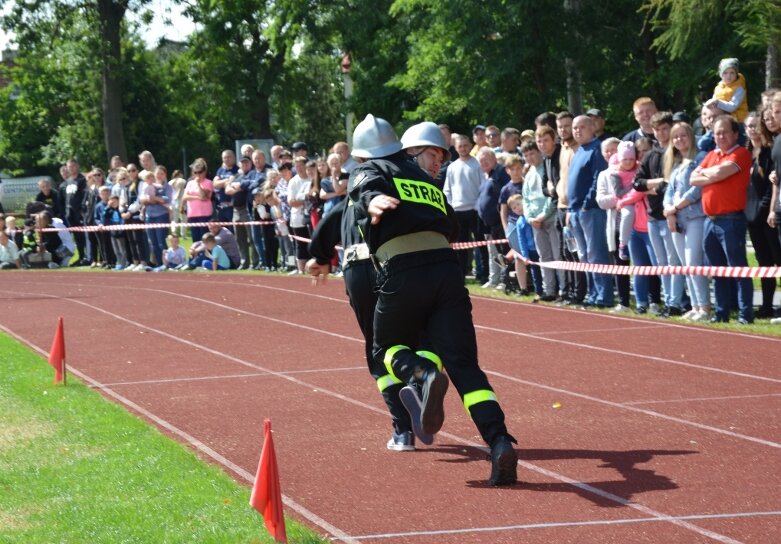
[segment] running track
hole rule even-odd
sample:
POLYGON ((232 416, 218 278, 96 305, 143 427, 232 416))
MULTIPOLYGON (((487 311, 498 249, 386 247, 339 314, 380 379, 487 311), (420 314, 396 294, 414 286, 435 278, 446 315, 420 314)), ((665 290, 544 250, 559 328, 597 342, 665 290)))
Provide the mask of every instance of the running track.
POLYGON ((498 489, 485 486, 490 467, 482 442, 452 390, 446 402, 447 421, 435 444, 409 454, 385 450, 390 428, 385 409, 362 359, 362 340, 338 279, 314 288, 307 278, 251 275, 25 272, 0 273, 0 328, 41 352, 48 350, 58 315, 64 316, 69 366, 74 374, 192 448, 247 486, 254 476, 262 443, 262 419, 272 418, 286 512, 339 542, 376 543, 763 542, 781 542, 781 367, 778 363, 781 339, 476 297, 472 299, 482 366, 489 376, 520 444, 519 486, 498 489))

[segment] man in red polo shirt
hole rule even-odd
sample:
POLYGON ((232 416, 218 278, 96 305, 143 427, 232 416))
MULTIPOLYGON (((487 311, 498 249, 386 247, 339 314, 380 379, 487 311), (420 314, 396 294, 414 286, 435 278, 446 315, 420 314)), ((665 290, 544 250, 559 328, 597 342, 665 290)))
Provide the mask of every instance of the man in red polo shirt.
MULTIPOLYGON (((714 137, 717 148, 710 152, 692 173, 690 180, 691 185, 702 187, 702 203, 706 218, 704 230, 704 251, 710 265, 719 266, 744 267, 748 266, 746 254, 746 218, 744 213, 752 161, 751 152, 738 144, 739 125, 735 119, 728 115, 722 115, 715 120, 713 126, 714 137)), ((731 308, 731 284, 736 284, 738 292, 738 324, 748 324, 753 322, 753 284, 750 278, 729 279, 725 278, 714 278, 716 309, 712 322, 728 322, 731 308)))

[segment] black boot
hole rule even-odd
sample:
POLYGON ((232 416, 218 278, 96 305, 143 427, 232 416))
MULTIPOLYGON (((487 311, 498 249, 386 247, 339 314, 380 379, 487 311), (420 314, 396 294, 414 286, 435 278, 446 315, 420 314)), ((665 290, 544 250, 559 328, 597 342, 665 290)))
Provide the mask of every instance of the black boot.
POLYGON ((516 440, 507 434, 501 435, 494 439, 491 445, 491 460, 492 466, 489 484, 493 486, 511 485, 517 483, 517 465, 518 457, 512 445, 516 440))

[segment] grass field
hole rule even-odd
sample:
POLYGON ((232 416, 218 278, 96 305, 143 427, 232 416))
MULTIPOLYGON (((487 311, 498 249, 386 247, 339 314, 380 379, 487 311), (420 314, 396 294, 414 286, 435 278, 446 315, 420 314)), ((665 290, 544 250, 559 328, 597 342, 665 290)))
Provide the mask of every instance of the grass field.
MULTIPOLYGON (((52 385, 53 371, 41 357, 0 333, 0 517, 0 542, 25 544, 46 543, 271 543, 261 516, 248 505, 250 490, 239 485, 219 469, 203 462, 185 447, 167 438, 152 427, 70 377, 67 387, 52 385)), ((288 520, 287 530, 290 543, 322 543, 327 542, 305 528, 288 520)))

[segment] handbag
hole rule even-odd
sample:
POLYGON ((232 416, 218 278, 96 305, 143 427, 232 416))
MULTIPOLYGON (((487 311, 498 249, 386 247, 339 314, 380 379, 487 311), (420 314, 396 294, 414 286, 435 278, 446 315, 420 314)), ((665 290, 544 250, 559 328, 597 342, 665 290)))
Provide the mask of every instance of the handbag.
POLYGON ((748 222, 754 222, 758 217, 761 204, 761 199, 753 183, 749 182, 747 193, 747 198, 744 213, 748 222))

